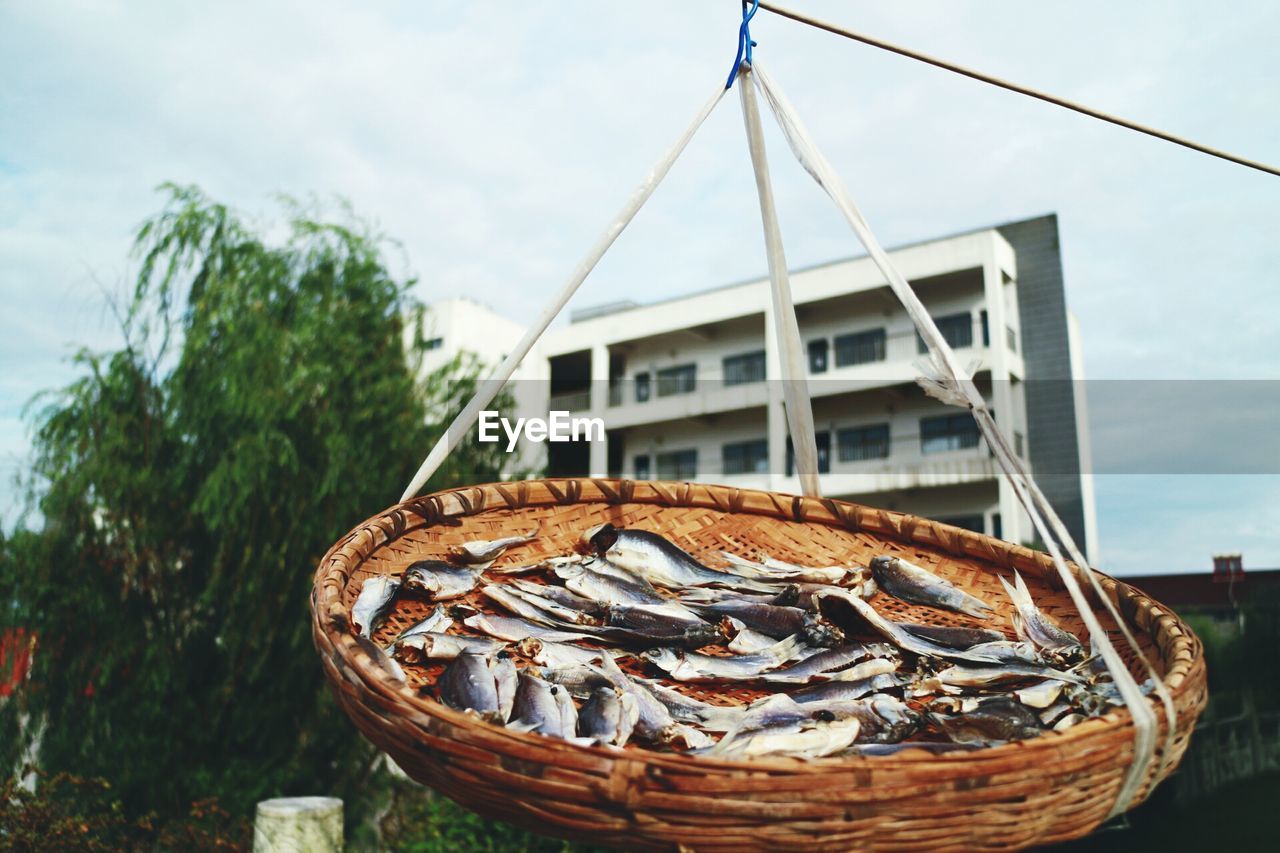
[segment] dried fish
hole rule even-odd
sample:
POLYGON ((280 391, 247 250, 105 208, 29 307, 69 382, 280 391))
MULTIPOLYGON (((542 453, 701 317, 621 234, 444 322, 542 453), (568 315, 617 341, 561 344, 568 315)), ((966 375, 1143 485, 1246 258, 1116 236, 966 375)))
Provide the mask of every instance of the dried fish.
POLYGON ((1037 709, 1045 709, 1051 706, 1063 692, 1064 682, 1056 680, 1045 680, 1043 682, 1013 691, 1014 696, 1023 704, 1029 707, 1037 709))
POLYGON ((431 601, 443 601, 462 597, 474 589, 480 577, 480 570, 467 567, 459 567, 443 561, 435 560, 422 560, 414 563, 405 569, 402 578, 405 591, 426 595, 431 601))
POLYGON ((486 568, 490 565, 510 547, 532 541, 537 537, 537 530, 525 534, 490 540, 473 541, 450 547, 449 556, 459 562, 486 568))
POLYGON ((642 656, 676 680, 683 681, 744 680, 755 678, 764 672, 803 655, 807 649, 797 636, 793 636, 755 654, 723 657, 690 652, 682 652, 669 648, 659 648, 643 652, 642 656))
POLYGON ((480 613, 463 619, 464 625, 493 637, 511 642, 517 642, 532 637, 553 642, 571 642, 591 638, 588 634, 576 631, 551 628, 522 618, 480 613))
POLYGON ((976 645, 1004 640, 1005 636, 998 631, 982 628, 930 625, 921 623, 897 622, 898 626, 914 635, 946 647, 957 649, 969 649, 976 645))
POLYGON ((837 700, 848 700, 857 699, 875 693, 903 686, 910 682, 907 677, 894 673, 880 673, 857 680, 834 680, 817 684, 797 691, 791 695, 795 701, 802 704, 823 702, 837 700))
POLYGON ((738 737, 722 753, 725 757, 742 758, 766 756, 786 756, 808 758, 818 758, 834 754, 851 746, 858 737, 861 722, 851 717, 846 719, 800 723, 764 729, 738 737))
POLYGON ((470 711, 491 722, 504 722, 498 696, 495 678, 485 659, 479 655, 465 652, 460 654, 446 667, 438 680, 437 685, 441 701, 457 710, 470 711))
POLYGON ((690 555, 660 535, 648 531, 618 528, 606 523, 584 533, 584 541, 599 555, 610 562, 656 585, 676 589, 691 586, 707 586, 711 585, 768 592, 773 590, 770 585, 706 567, 690 555))
POLYGON ((1036 714, 1021 704, 1007 696, 994 696, 981 702, 973 709, 957 715, 933 715, 946 734, 955 742, 988 745, 1038 736, 1043 730, 1036 714))
POLYGON ((351 611, 352 620, 360 636, 368 639, 385 619, 401 586, 400 582, 388 575, 377 575, 365 580, 351 611))
POLYGON ((767 557, 761 562, 751 561, 727 551, 722 551, 722 556, 731 565, 731 570, 750 578, 769 581, 796 580, 827 584, 835 584, 841 582, 849 573, 857 574, 861 572, 861 568, 836 566, 822 567, 804 567, 767 557))
POLYGON ((453 619, 443 605, 437 605, 428 616, 403 631, 393 639, 389 647, 393 647, 397 642, 415 634, 432 633, 446 633, 453 624, 453 619))
POLYGON ((1021 639, 1065 661, 1079 660, 1084 657, 1084 649, 1078 638, 1058 625, 1036 606, 1021 575, 1015 571, 1013 586, 1001 576, 1000 580, 1016 609, 1013 621, 1015 630, 1021 639))
POLYGON ((501 720, 509 720, 513 712, 515 695, 518 687, 518 672, 511 654, 504 649, 496 653, 490 661, 490 670, 494 678, 501 720))
POLYGON ((992 610, 990 605, 960 589, 948 581, 901 558, 889 556, 879 556, 872 559, 871 567, 874 578, 880 588, 889 594, 904 601, 956 611, 980 618, 989 618, 992 610))
POLYGON ((482 656, 489 656, 504 646, 501 641, 485 638, 430 632, 425 632, 411 635, 396 641, 393 653, 398 660, 409 662, 418 662, 426 660, 452 660, 464 652, 482 656))
POLYGON ((553 669, 598 662, 606 652, 602 649, 592 648, 529 637, 518 642, 516 647, 519 652, 541 666, 553 669))
POLYGON ((633 695, 624 693, 613 687, 595 689, 584 703, 578 714, 578 734, 604 744, 622 746, 628 741, 639 719, 639 707, 633 695))
MULTIPOLYGON (((515 694, 510 728, 563 738, 573 737, 576 733, 576 725, 569 727, 563 699, 557 699, 558 695, 569 698, 565 690, 523 670, 518 676, 518 684, 515 694)), ((573 707, 571 698, 568 707, 573 707)))

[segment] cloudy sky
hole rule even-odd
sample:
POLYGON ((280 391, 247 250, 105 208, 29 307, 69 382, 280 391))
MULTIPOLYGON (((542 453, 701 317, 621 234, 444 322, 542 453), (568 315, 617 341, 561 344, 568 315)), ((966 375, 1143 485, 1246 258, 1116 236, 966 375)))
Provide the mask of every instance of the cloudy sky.
MULTIPOLYGON (((34 393, 72 380, 71 352, 116 344, 104 297, 128 285, 130 236, 160 201, 153 189, 162 181, 192 182, 251 217, 270 217, 275 193, 345 199, 402 243, 397 271, 418 276, 424 301, 465 292, 520 318, 547 298, 636 182, 728 72, 736 41, 736 1, 617 3, 166 3, 71 1, 0 5, 0 339, 0 515, 11 520, 16 497, 10 483, 27 459, 29 437, 20 412, 34 393)), ((812 30, 760 11, 754 27, 759 58, 790 95, 885 243, 893 245, 1047 212, 1059 213, 1070 308, 1081 318, 1087 375, 1108 380, 1240 380, 1234 399, 1276 398, 1280 345, 1276 332, 1280 181, 812 30)), ((1261 0, 1214 6, 1200 2, 831 2, 791 0, 813 14, 1269 162, 1280 161, 1280 65, 1274 49, 1280 6, 1261 0)), ((1274 419, 1254 414, 1252 431, 1235 424, 1231 449, 1260 457, 1257 465, 1149 465, 1097 476, 1102 567, 1117 573, 1202 569, 1215 551, 1242 550, 1247 567, 1280 566, 1280 481, 1274 419)), ((758 216, 736 102, 728 98, 573 304, 659 298, 764 273, 758 216)), ((801 266, 860 253, 842 221, 787 157, 776 134, 770 141, 789 262, 801 266)), ((1183 462, 1219 442, 1221 407, 1192 406, 1153 429, 1183 462)))

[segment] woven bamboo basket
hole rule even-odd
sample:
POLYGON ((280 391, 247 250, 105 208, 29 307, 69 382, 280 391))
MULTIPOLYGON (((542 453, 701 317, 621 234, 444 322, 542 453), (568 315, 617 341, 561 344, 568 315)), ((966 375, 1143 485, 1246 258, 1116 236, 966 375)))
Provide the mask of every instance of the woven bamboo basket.
MULTIPOLYGON (((550 835, 634 849, 771 850, 1016 849, 1083 836, 1100 824, 1111 810, 1132 755, 1133 727, 1127 710, 1118 710, 1062 732, 982 750, 934 755, 916 749, 885 756, 729 761, 646 749, 586 747, 486 724, 436 702, 430 687, 439 670, 407 666, 408 684, 397 681, 355 644, 349 611, 365 578, 378 573, 397 573, 414 560, 443 555, 448 545, 540 528, 540 539, 505 554, 498 566, 571 551, 581 531, 603 521, 657 531, 714 566, 721 550, 812 565, 866 561, 882 552, 907 557, 980 596, 998 609, 987 625, 1013 635, 1010 605, 996 578, 1021 571, 1040 607, 1078 635, 1083 627, 1046 554, 914 516, 847 503, 700 484, 559 478, 462 488, 404 502, 358 525, 326 554, 317 570, 311 602, 314 640, 339 702, 361 731, 415 779, 475 811, 550 835)), ((1178 716, 1171 750, 1165 754, 1163 713, 1157 752, 1135 804, 1176 767, 1207 698, 1202 644, 1172 612, 1125 584, 1103 576, 1100 583, 1130 624, 1174 698, 1178 716)), ((973 624, 967 617, 906 604, 879 593, 871 603, 891 617, 947 624, 973 624)), ((402 599, 374 638, 383 641, 425 615, 428 605, 402 599)), ((1104 611, 1100 616, 1139 681, 1147 676, 1104 611)), ((748 701, 749 691, 712 695, 680 685, 698 698, 724 702, 748 701)))

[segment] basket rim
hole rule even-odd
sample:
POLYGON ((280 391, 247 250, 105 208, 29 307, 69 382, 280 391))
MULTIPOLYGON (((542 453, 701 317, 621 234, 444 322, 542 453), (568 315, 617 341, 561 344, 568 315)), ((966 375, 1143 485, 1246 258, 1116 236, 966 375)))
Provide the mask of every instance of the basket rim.
MULTIPOLYGON (((1132 724, 1130 711, 1123 707, 1085 721, 1063 732, 1046 732, 1039 738, 970 750, 940 753, 908 749, 889 755, 853 755, 815 759, 768 757, 733 759, 648 750, 579 745, 491 724, 418 694, 374 664, 350 633, 341 594, 355 572, 341 566, 341 552, 363 535, 374 538, 370 551, 406 532, 409 515, 421 521, 411 525, 428 527, 487 512, 583 503, 643 503, 670 506, 699 506, 861 531, 1024 572, 1031 571, 1055 589, 1062 587, 1049 554, 919 516, 828 498, 818 498, 697 482, 570 477, 493 482, 447 489, 394 504, 353 527, 326 552, 316 570, 310 604, 314 640, 323 657, 326 644, 348 670, 393 707, 386 709, 402 716, 435 718, 492 744, 504 742, 528 750, 589 755, 607 762, 737 775, 745 772, 820 775, 873 767, 886 769, 931 763, 1021 763, 1039 752, 1062 749, 1132 724), (550 499, 530 499, 537 487, 544 487, 550 499)), ((1095 570, 1101 586, 1135 628, 1153 639, 1165 666, 1164 682, 1175 698, 1193 685, 1190 675, 1203 664, 1201 643, 1171 610, 1130 585, 1095 570), (1148 625, 1138 625, 1138 616, 1145 616, 1148 625)), ((1070 561, 1068 567, 1084 582, 1082 568, 1070 561)), ((335 661, 325 660, 326 668, 338 669, 335 661)), ((1158 710, 1157 718, 1163 730, 1165 716, 1158 710)))

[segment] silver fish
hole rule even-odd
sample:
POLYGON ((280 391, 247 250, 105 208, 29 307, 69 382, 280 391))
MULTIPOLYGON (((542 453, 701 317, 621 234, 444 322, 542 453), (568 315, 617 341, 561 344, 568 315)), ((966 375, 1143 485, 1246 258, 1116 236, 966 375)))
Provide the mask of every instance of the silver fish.
POLYGON ((798 637, 790 637, 756 654, 730 657, 722 657, 690 652, 679 652, 670 648, 653 649, 643 653, 643 657, 678 681, 749 680, 802 655, 807 649, 798 637))
POLYGON ((706 567, 690 555, 660 535, 648 531, 617 528, 607 523, 588 530, 584 538, 595 552, 610 562, 659 586, 675 589, 691 586, 717 585, 737 589, 751 589, 767 593, 772 589, 770 585, 706 567))
POLYGON ((425 632, 411 635, 396 641, 394 645, 394 655, 397 659, 408 662, 419 662, 425 660, 452 660, 464 652, 487 657, 503 647, 503 642, 491 639, 431 632, 425 632))
POLYGON ((879 556, 872 559, 871 567, 874 578, 880 588, 889 594, 904 601, 951 610, 984 619, 990 617, 992 610, 990 605, 960 589, 948 581, 901 558, 889 556, 879 556))
POLYGON ((906 622, 897 622, 900 627, 917 636, 935 643, 955 649, 967 649, 980 644, 1005 640, 1004 635, 997 631, 983 628, 943 626, 906 622))
POLYGON ((1056 680, 1045 680, 1043 682, 1013 691, 1016 698, 1023 704, 1029 707, 1039 709, 1046 709, 1055 703, 1063 691, 1064 683, 1056 680))
POLYGON ((596 614, 599 609, 599 603, 589 598, 584 597, 568 589, 548 584, 542 584, 513 578, 509 583, 514 589, 549 600, 579 613, 596 614))
POLYGON ((767 557, 761 562, 751 561, 727 551, 721 551, 722 555, 735 572, 752 579, 769 581, 790 580, 798 580, 828 584, 840 583, 849 573, 859 574, 860 569, 837 566, 821 567, 803 567, 767 557))
POLYGON ((573 642, 578 640, 589 639, 590 635, 575 631, 552 628, 517 617, 479 613, 463 619, 464 625, 493 637, 511 642, 518 642, 530 637, 553 642, 573 642))
POLYGON ((729 731, 737 725, 745 710, 742 706, 723 706, 715 705, 687 696, 657 680, 649 679, 638 679, 637 683, 656 697, 669 711, 676 721, 692 724, 707 731, 729 731))
POLYGON ((440 699, 447 705, 459 710, 470 711, 491 722, 502 722, 502 714, 495 679, 485 658, 475 654, 464 652, 456 657, 444 670, 437 682, 440 699))
POLYGON ((940 685, 955 687, 987 687, 1032 679, 1054 679, 1062 682, 1081 683, 1083 679, 1071 673, 1055 670, 1046 666, 1038 666, 1015 663, 1003 663, 986 667, 971 667, 956 665, 942 670, 930 679, 926 679, 920 684, 924 688, 940 685))
POLYGON ((407 628, 394 638, 389 647, 393 647, 397 642, 415 634, 432 633, 446 633, 453 624, 453 619, 443 605, 437 605, 429 615, 422 620, 407 628))
MULTIPOLYGON (((557 699, 557 695, 568 697, 567 692, 526 671, 519 672, 510 726, 525 731, 563 738, 573 737, 576 733, 576 728, 566 728, 566 718, 562 699, 557 699)), ((569 703, 572 708, 572 699, 569 703)))
POLYGON ((869 657, 872 653, 867 647, 857 644, 852 644, 820 652, 795 663, 766 672, 758 676, 758 680, 768 683, 782 684, 786 683, 805 684, 813 680, 834 679, 855 681, 895 671, 899 662, 885 658, 875 658, 866 661, 867 666, 859 665, 839 673, 834 672, 869 657))
POLYGON ((726 646, 727 650, 736 655, 750 654, 758 652, 776 643, 778 639, 757 632, 747 627, 742 623, 730 617, 730 621, 736 632, 732 641, 726 646))
POLYGON ((875 693, 905 685, 908 681, 907 677, 894 673, 881 673, 858 680, 834 680, 818 684, 796 691, 791 697, 800 704, 812 703, 820 703, 828 701, 857 699, 875 693))
POLYGON ((1052 730, 1056 732, 1062 732, 1082 722, 1087 718, 1083 715, 1078 713, 1074 713, 1064 716, 1052 725, 1052 730))
POLYGON ((1000 663, 993 654, 982 654, 946 647, 917 636, 904 629, 895 622, 882 616, 872 607, 853 592, 838 587, 816 595, 819 605, 829 601, 841 601, 851 607, 859 618, 900 648, 925 657, 939 657, 981 663, 1000 663))
POLYGON ((710 747, 713 743, 710 737, 698 729, 675 720, 666 706, 651 693, 622 672, 611 657, 606 655, 596 671, 609 680, 612 685, 622 692, 631 694, 636 700, 638 711, 636 731, 640 736, 657 744, 670 745, 680 744, 690 749, 710 747))
POLYGON ((736 738, 723 753, 726 757, 741 758, 768 756, 784 756, 808 758, 820 758, 840 752, 851 746, 858 737, 860 722, 855 718, 809 723, 798 723, 786 726, 764 729, 736 738))
POLYGON ((933 718, 953 741, 960 743, 970 743, 984 745, 1036 737, 1044 731, 1036 714, 1007 696, 995 696, 980 702, 976 708, 957 715, 947 715, 933 714, 933 718))
POLYGON ((552 669, 598 662, 604 653, 604 650, 528 637, 517 643, 517 650, 523 655, 541 666, 552 669))
POLYGON ((1035 647, 1025 642, 1014 642, 1002 639, 998 641, 982 643, 969 647, 966 651, 971 654, 988 655, 1003 663, 1022 663, 1034 666, 1044 666, 1046 662, 1035 647))
POLYGON ((1014 628, 1020 639, 1064 660, 1078 659, 1084 657, 1084 649, 1079 639, 1059 626, 1036 606, 1020 574, 1015 571, 1015 583, 1011 586, 1002 576, 1000 580, 1016 609, 1013 619, 1014 628))
POLYGON ((896 697, 882 694, 876 694, 854 703, 851 715, 857 718, 861 724, 858 741, 878 743, 897 743, 912 735, 923 726, 924 720, 921 714, 896 697))
POLYGON ((633 695, 609 687, 596 689, 585 702, 578 714, 578 734, 604 744, 623 746, 628 741, 639 719, 639 707, 633 695))
POLYGON ((598 560, 591 565, 581 564, 562 567, 556 571, 557 576, 565 581, 565 586, 575 593, 603 604, 664 605, 682 606, 663 597, 650 585, 642 581, 622 579, 615 574, 608 574, 594 570, 598 560))
POLYGON ((728 617, 740 621, 747 627, 779 640, 797 634, 801 635, 807 644, 818 646, 836 646, 843 640, 843 632, 820 618, 799 608, 746 601, 723 600, 711 603, 691 605, 697 612, 709 617, 728 617))
POLYGON ((422 560, 414 563, 405 569, 401 580, 406 591, 425 595, 432 601, 441 601, 462 597, 474 589, 480 576, 480 571, 472 568, 460 567, 438 560, 422 560))
POLYGON ((489 666, 494 679, 498 701, 500 717, 504 722, 510 719, 513 712, 515 694, 518 686, 518 672, 513 659, 509 652, 503 650, 497 652, 490 661, 489 666))
POLYGON ((368 639, 384 620, 394 601, 401 585, 399 581, 388 575, 376 575, 365 580, 351 611, 351 617, 360 636, 368 639))
POLYGON ((525 534, 490 540, 482 540, 467 542, 460 545, 451 546, 448 550, 450 557, 460 562, 473 565, 477 565, 483 568, 490 565, 503 553, 512 546, 529 542, 537 538, 537 530, 525 534))
POLYGON ((577 611, 546 598, 503 585, 488 584, 480 589, 483 594, 517 615, 549 627, 560 628, 594 624, 597 620, 588 614, 577 611))

